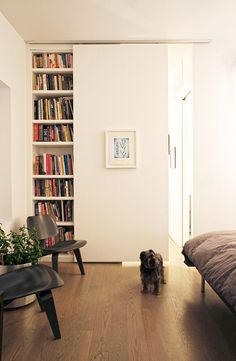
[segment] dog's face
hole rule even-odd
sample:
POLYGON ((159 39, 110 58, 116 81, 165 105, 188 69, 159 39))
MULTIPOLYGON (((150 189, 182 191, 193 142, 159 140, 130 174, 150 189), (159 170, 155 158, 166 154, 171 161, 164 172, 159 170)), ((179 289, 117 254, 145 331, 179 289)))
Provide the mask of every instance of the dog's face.
POLYGON ((140 257, 141 263, 145 268, 150 269, 154 269, 156 268, 158 264, 158 260, 156 256, 156 254, 153 250, 149 250, 147 251, 143 251, 140 253, 140 257))

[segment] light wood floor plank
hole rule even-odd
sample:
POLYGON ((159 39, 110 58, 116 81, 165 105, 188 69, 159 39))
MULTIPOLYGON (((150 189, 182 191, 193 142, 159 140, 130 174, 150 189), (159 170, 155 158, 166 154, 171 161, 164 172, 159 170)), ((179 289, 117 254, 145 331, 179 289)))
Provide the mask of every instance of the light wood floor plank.
POLYGON ((60 264, 60 273, 65 281, 65 286, 54 292, 56 306, 62 335, 62 339, 54 341, 53 337, 44 313, 40 313, 37 303, 18 310, 4 312, 4 326, 3 361, 186 361, 236 361, 236 319, 211 289, 207 285, 205 296, 200 293, 200 278, 196 270, 185 266, 179 248, 171 246, 171 261, 165 266, 167 284, 163 285, 159 296, 154 296, 150 294, 144 295, 140 293, 139 266, 124 267, 120 264, 85 264, 86 275, 82 277, 76 264, 60 264))

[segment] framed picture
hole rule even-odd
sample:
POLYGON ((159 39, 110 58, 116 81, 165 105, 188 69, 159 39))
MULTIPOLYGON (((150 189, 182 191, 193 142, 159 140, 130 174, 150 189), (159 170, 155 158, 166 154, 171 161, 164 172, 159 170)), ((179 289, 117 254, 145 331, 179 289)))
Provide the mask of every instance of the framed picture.
POLYGON ((105 132, 105 168, 137 168, 136 143, 136 130, 112 130, 105 132))
POLYGON ((171 169, 175 169, 176 167, 176 147, 172 147, 174 148, 171 148, 170 153, 170 167, 171 169))

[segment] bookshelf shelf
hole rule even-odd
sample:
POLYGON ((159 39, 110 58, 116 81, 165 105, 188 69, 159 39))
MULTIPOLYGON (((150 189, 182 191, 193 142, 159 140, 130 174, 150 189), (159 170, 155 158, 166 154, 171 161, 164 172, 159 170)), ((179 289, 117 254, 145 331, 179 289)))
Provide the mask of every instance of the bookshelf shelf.
POLYGON ((60 141, 62 142, 32 142, 32 145, 36 147, 73 147, 73 142, 64 142, 60 141))
POLYGON ((74 222, 57 222, 57 225, 60 226, 74 226, 74 222))
POLYGON ((59 120, 33 120, 32 123, 35 124, 48 124, 46 125, 55 124, 73 124, 73 120, 66 119, 63 119, 59 120))
MULTIPOLYGON (((74 256, 71 254, 59 254, 59 262, 70 263, 68 262, 73 262, 74 260, 74 256)), ((51 256, 45 255, 47 256, 43 256, 39 261, 39 263, 50 262, 51 262, 51 256)))
POLYGON ((52 200, 74 200, 74 197, 60 197, 54 196, 56 197, 33 197, 33 200, 37 201, 40 200, 47 200, 45 201, 52 200))
POLYGON ((65 201, 74 200, 74 197, 33 197, 33 200, 36 201, 65 201))
POLYGON ((47 97, 53 97, 68 96, 72 96, 73 94, 73 89, 72 91, 70 90, 34 90, 33 89, 32 94, 36 96, 47 97))
POLYGON ((72 175, 32 175, 32 178, 35 179, 72 179, 75 177, 72 175))
MULTIPOLYGON (((29 80, 29 85, 32 102, 31 109, 29 115, 31 126, 30 132, 31 142, 31 180, 30 184, 31 190, 30 204, 31 214, 50 214, 61 221, 56 221, 59 228, 59 239, 61 240, 74 238, 74 203, 76 199, 74 192, 73 157, 74 149, 73 134, 74 130, 73 99, 73 51, 69 45, 67 45, 61 49, 52 45, 52 50, 42 44, 40 49, 30 49, 30 58, 31 68, 29 80), (70 173, 72 174, 59 174, 57 173, 70 173), (57 174, 44 174, 46 173, 55 173, 57 174), (44 196, 49 193, 51 196, 44 196), (64 196, 68 194, 73 196, 64 196)), ((62 261, 74 260, 72 256, 66 254, 59 258, 62 261)), ((45 243, 47 247, 50 243, 45 243)))
POLYGON ((32 72, 34 73, 38 73, 38 74, 42 73, 49 74, 73 74, 73 68, 32 68, 32 72))

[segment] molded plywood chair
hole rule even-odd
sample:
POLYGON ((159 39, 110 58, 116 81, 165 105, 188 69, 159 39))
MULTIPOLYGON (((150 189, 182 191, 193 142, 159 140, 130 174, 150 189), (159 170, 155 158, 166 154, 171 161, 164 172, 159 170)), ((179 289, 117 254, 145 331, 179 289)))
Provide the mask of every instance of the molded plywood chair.
POLYGON ((34 294, 36 294, 41 310, 41 311, 45 311, 55 339, 61 338, 61 336, 55 307, 53 297, 51 290, 63 286, 64 283, 60 276, 53 270, 49 267, 44 265, 34 265, 29 267, 18 269, 4 274, 0 276, 0 359, 1 361, 2 347, 3 323, 3 307, 9 304, 16 299, 34 294))
MULTIPOLYGON (((44 255, 52 255, 52 266, 55 271, 58 271, 58 254, 64 252, 73 251, 75 255, 76 259, 82 275, 86 274, 85 273, 81 255, 80 250, 81 247, 85 246, 87 242, 84 240, 70 240, 66 241, 62 241, 57 243, 51 247, 43 248, 44 255)), ((35 229, 40 240, 42 241, 50 237, 55 237, 59 232, 58 228, 52 217, 48 215, 40 215, 36 216, 29 216, 27 219, 27 227, 30 229, 35 229)))

